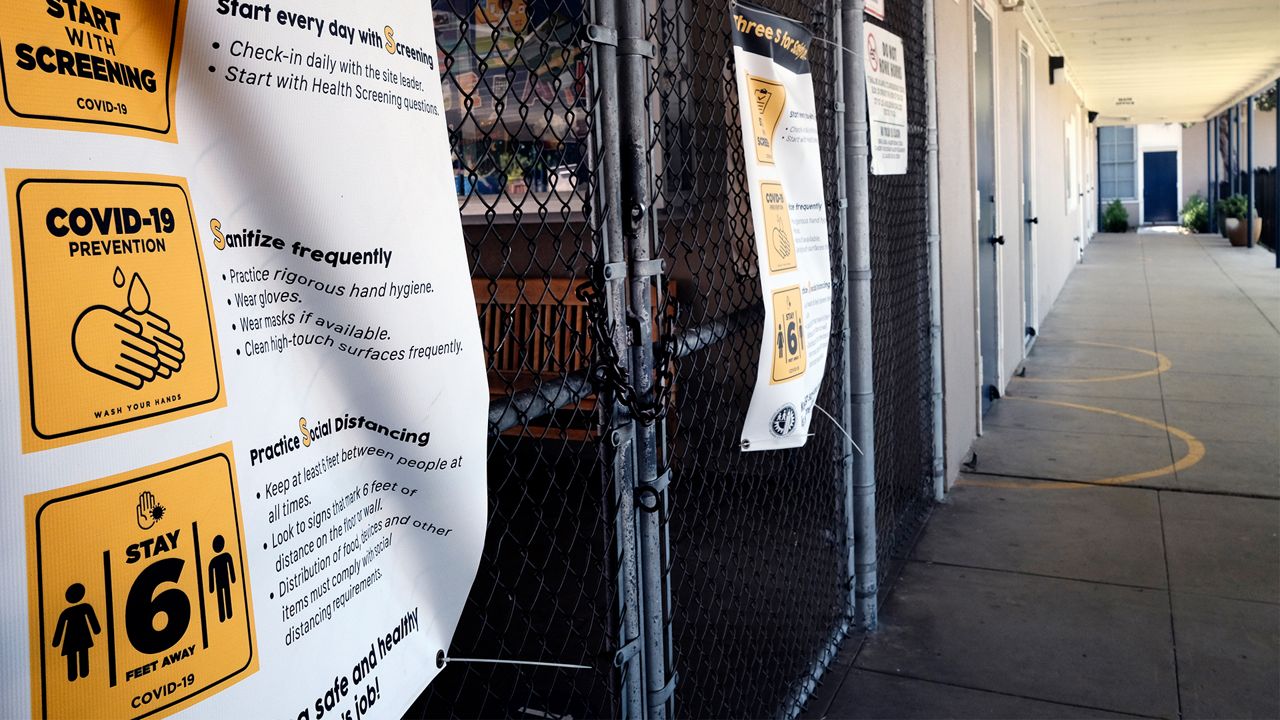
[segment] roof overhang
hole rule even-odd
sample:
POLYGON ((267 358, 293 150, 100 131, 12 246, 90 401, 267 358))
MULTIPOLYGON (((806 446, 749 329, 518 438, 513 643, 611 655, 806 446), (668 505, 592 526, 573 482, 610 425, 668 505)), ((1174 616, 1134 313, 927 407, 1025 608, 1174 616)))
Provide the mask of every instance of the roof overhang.
POLYGON ((1280 0, 993 0, 1013 12, 1026 12, 1052 53, 1066 56, 1066 71, 1088 108, 1099 113, 1099 124, 1133 124, 1151 122, 1193 122, 1210 117, 1260 91, 1280 77, 1280 0))

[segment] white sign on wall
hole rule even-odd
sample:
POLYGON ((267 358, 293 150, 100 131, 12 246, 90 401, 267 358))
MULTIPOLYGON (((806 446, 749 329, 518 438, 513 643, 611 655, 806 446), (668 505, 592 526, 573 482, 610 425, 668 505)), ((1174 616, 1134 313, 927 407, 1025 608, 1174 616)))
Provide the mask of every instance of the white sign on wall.
POLYGON ((741 449, 751 451, 803 447, 825 370, 831 319, 831 273, 827 222, 814 94, 808 59, 811 36, 802 25, 734 3, 730 8, 737 93, 765 318, 755 388, 741 437, 741 449))
POLYGON ((865 56, 864 60, 871 152, 870 172, 879 175, 893 175, 906 174, 908 167, 909 130, 903 45, 899 37, 871 24, 866 24, 865 56))
POLYGON ((885 4, 886 0, 866 0, 865 5, 865 13, 881 20, 885 20, 885 4))
POLYGON ((0 19, 5 104, 0 110, 1 203, 0 330, 0 460, 5 510, 0 575, 6 578, 0 717, 160 717, 181 711, 200 717, 399 718, 437 672, 436 654, 448 647, 481 557, 486 519, 487 386, 479 330, 455 194, 429 3, 394 0, 374 4, 321 0, 272 2, 97 0, 88 2, 9 3, 0 19))

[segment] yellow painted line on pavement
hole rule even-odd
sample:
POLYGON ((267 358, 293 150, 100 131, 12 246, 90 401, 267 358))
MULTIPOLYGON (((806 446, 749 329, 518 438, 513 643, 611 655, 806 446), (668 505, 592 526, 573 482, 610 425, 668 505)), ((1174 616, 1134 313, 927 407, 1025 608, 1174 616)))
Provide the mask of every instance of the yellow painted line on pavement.
POLYGON ((1088 341, 1074 341, 1078 344, 1126 350, 1150 356, 1157 360, 1157 367, 1149 370, 1123 374, 1080 379, 1028 378, 1015 376, 1013 380, 1018 382, 1035 383, 1095 383, 1125 381, 1160 375, 1172 368, 1173 364, 1169 358, 1161 353, 1130 346, 1088 341))
POLYGON ((1003 489, 1055 489, 1078 488, 1087 485, 1122 485, 1144 480, 1162 477, 1190 468, 1202 460, 1206 452, 1204 444, 1196 437, 1185 431, 1162 422, 1115 410, 1090 405, 1054 400, 1013 396, 1006 396, 1004 400, 1037 403, 1117 417, 1165 431, 1181 440, 1187 447, 1187 452, 1172 464, 1151 470, 1084 481, 1069 482, 1029 480, 1023 481, 1012 480, 1006 481, 962 479, 959 484, 981 487, 1003 489))

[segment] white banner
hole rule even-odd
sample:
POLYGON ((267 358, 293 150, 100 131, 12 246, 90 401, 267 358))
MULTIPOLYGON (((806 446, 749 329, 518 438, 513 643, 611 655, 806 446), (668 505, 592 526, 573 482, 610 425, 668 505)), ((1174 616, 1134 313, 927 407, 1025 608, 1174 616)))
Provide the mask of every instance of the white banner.
POLYGON ((907 173, 909 133, 903 46, 901 38, 867 22, 864 26, 866 31, 865 81, 868 104, 871 157, 870 172, 879 175, 898 175, 907 173))
POLYGON ((750 451, 803 447, 825 370, 831 319, 831 277, 829 244, 814 94, 808 59, 811 36, 801 25, 772 14, 735 4, 730 6, 737 91, 746 162, 746 172, 764 305, 764 332, 753 396, 741 437, 741 448, 750 451))
POLYGON ((485 533, 488 383, 454 187, 429 2, 357 3, 329 0, 257 3, 228 0, 69 0, 7 4, 0 21, 4 103, 0 110, 0 156, 4 169, 0 240, 13 267, 0 276, 0 447, 4 500, 2 574, 11 588, 4 595, 2 716, 135 718, 179 713, 197 717, 398 718, 438 672, 436 656, 447 649, 478 566, 485 533))

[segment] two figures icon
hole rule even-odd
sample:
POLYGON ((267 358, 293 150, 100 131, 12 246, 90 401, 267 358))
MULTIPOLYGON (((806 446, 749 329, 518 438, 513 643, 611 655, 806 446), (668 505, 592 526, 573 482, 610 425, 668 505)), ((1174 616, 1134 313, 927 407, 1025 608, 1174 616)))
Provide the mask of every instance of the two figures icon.
MULTIPOLYGON (((83 584, 76 582, 69 585, 64 594, 68 606, 60 613, 51 643, 54 648, 59 648, 67 663, 67 680, 73 682, 90 676, 89 650, 95 645, 94 637, 101 633, 102 629, 93 605, 85 601, 86 589, 83 584)), ((232 554, 224 551, 225 539, 220 534, 213 539, 212 548, 216 554, 207 566, 208 592, 216 594, 220 624, 232 618, 233 614, 231 586, 237 582, 232 554)))

